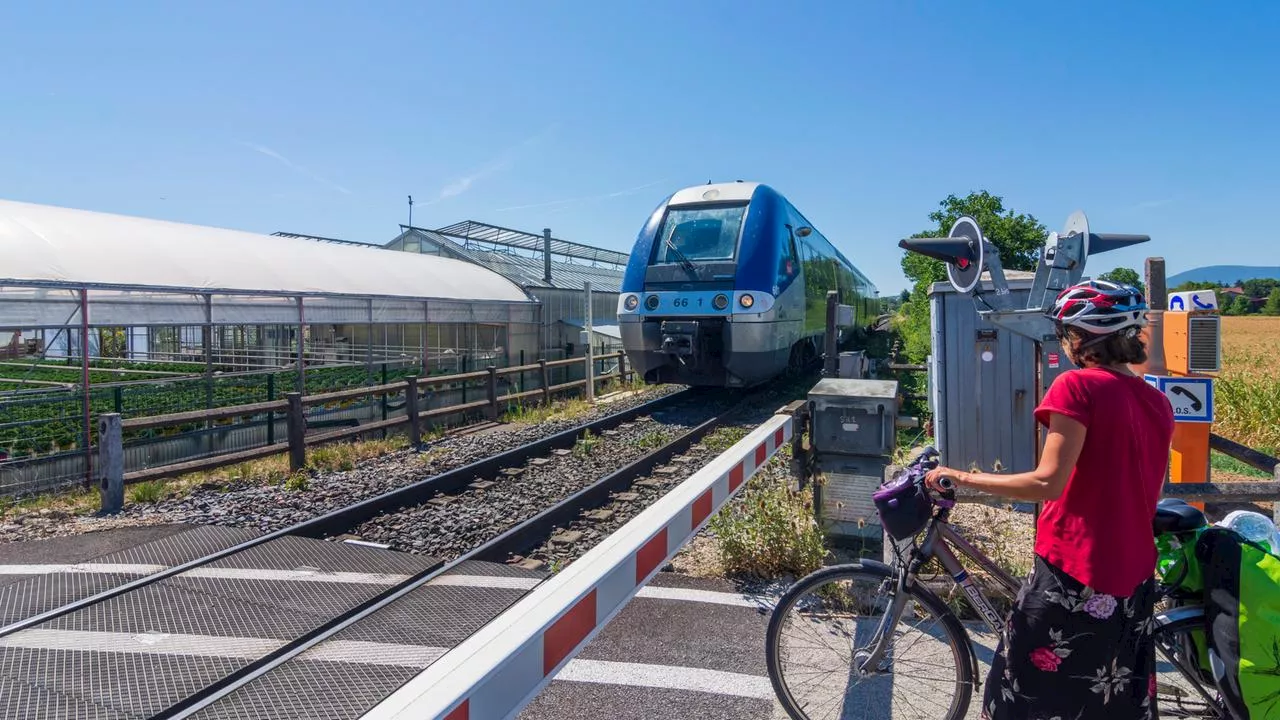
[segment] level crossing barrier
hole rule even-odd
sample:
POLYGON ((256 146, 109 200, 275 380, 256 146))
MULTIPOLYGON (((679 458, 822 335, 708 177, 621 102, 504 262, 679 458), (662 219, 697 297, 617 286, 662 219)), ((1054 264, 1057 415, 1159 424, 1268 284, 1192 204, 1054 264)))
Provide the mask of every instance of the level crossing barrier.
POLYGON ((795 405, 784 408, 559 573, 548 579, 486 626, 446 654, 363 716, 364 720, 399 720, 435 718, 446 720, 484 720, 513 717, 547 685, 555 676, 701 528, 754 474, 793 437, 795 405))

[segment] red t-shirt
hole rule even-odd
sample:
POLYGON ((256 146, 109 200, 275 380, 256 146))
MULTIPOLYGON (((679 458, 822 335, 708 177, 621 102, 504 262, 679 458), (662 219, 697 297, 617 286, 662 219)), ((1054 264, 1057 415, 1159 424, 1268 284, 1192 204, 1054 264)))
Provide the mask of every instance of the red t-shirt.
POLYGON ((1051 413, 1059 413, 1086 425, 1087 432, 1080 457, 1059 499, 1045 502, 1038 524, 1035 552, 1070 576, 1101 593, 1127 598, 1153 573, 1157 556, 1152 529, 1152 521, 1165 477, 1175 419, 1168 399, 1139 376, 1128 376, 1098 367, 1065 372, 1054 381, 1035 413, 1038 421, 1048 427, 1051 413))

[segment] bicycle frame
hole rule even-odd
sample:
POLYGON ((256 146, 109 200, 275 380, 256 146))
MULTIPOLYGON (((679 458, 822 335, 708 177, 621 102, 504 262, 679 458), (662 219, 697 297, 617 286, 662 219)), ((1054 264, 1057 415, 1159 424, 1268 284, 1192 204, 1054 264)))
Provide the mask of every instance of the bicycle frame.
POLYGON ((865 672, 863 668, 878 666, 886 654, 886 642, 899 621, 907 600, 907 588, 914 582, 919 568, 933 558, 937 558, 954 582, 961 587, 969 601, 982 617, 986 625, 995 633, 1001 632, 1004 621, 991 602, 985 597, 959 559, 955 551, 972 560, 993 577, 1011 596, 1016 595, 1021 583, 1002 569, 966 539, 945 519, 936 517, 931 521, 923 541, 912 555, 909 566, 897 573, 897 591, 890 607, 876 633, 877 638, 873 649, 858 671, 865 672))

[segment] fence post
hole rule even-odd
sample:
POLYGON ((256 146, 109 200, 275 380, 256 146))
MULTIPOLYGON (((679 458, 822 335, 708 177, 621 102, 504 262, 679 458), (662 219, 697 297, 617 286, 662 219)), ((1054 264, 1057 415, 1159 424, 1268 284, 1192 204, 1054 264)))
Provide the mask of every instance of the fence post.
POLYGON ((595 375, 593 345, 592 292, 590 282, 584 282, 585 308, 585 323, 586 340, 585 344, 586 384, 586 402, 593 402, 595 397, 595 375))
MULTIPOLYGON (((267 412, 267 445, 275 445, 275 412, 267 412)), ((275 394, 275 373, 267 375, 267 401, 273 401, 276 399, 275 394)))
POLYGON ((547 360, 544 358, 538 361, 540 370, 541 384, 544 405, 550 405, 550 381, 549 370, 547 366, 547 360))
POLYGON ((405 379, 407 383, 406 396, 406 411, 409 423, 409 439, 410 447, 416 449, 421 443, 421 428, 418 405, 418 377, 410 376, 405 379))
POLYGON ((626 367, 627 359, 624 352, 618 352, 618 365, 619 381, 620 385, 624 385, 628 384, 628 372, 626 367))
POLYGON ((304 468, 306 464, 305 432, 305 418, 301 393, 292 392, 286 394, 288 405, 287 417, 288 423, 288 437, 290 464, 290 472, 296 472, 304 468))
POLYGON ((98 461, 100 477, 100 505, 103 514, 115 514, 122 511, 124 500, 124 472, 121 415, 117 413, 99 415, 99 436, 98 461))
POLYGON ((497 421, 499 414, 498 410, 497 391, 497 368, 490 364, 486 369, 488 373, 486 380, 486 389, 489 406, 488 411, 490 421, 497 421))

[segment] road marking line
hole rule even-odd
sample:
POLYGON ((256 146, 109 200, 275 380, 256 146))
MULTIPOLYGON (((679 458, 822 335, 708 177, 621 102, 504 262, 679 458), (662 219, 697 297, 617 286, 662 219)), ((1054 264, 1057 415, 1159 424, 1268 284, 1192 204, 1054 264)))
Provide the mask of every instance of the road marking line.
POLYGON ((0 575, 28 575, 66 573, 103 573, 149 575, 164 570, 166 566, 144 564, 79 563, 77 564, 24 564, 0 565, 0 575))
MULTIPOLYGON (((268 638, 211 636, 154 632, 137 633, 28 629, 0 639, 0 647, 45 650, 134 654, 177 655, 249 659, 256 659, 284 645, 286 641, 268 638)), ((773 698, 773 689, 767 677, 690 667, 579 659, 573 659, 554 678, 564 681, 693 691, 762 699, 773 698)), ((447 652, 447 648, 357 641, 328 641, 300 655, 300 660, 417 668, 426 668, 447 652)))
POLYGON ((555 676, 554 680, 693 691, 768 700, 775 696, 770 680, 766 677, 689 667, 591 660, 573 659, 555 676))

